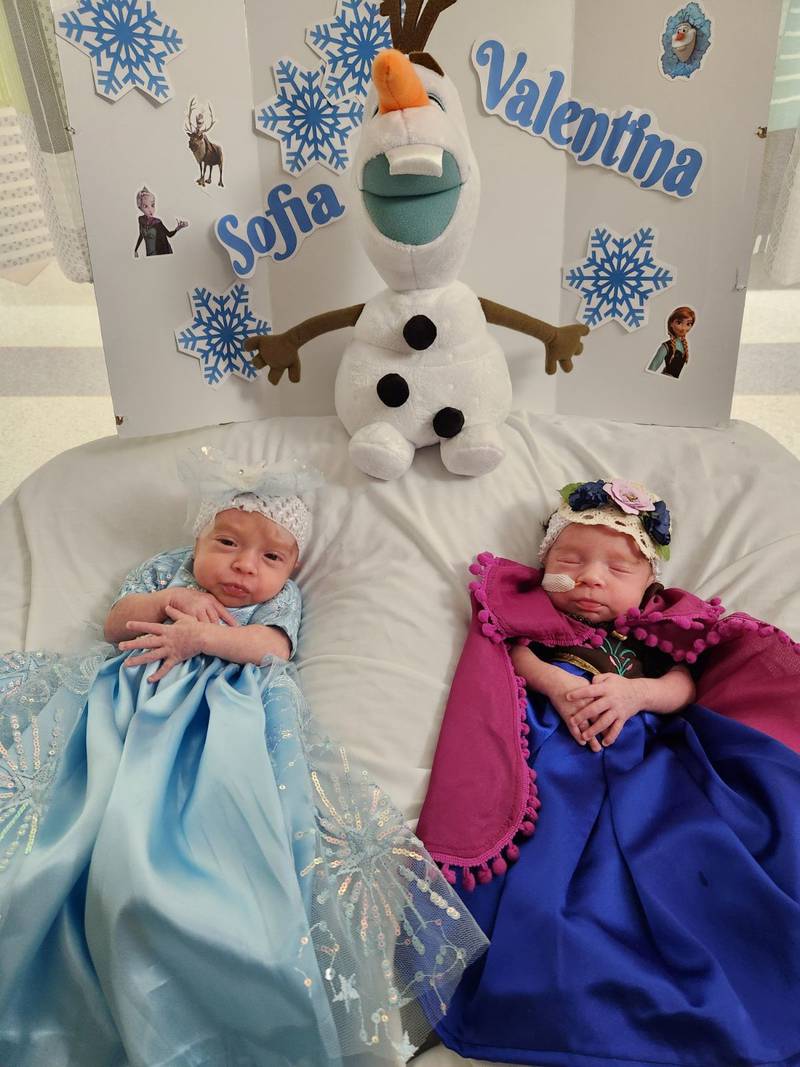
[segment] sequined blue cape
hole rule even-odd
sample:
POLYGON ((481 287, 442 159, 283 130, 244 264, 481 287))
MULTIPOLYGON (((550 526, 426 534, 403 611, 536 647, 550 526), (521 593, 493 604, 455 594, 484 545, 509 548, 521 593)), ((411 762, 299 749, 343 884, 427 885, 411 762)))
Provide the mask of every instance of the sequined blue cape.
MULTIPOLYGON (((350 763, 346 753, 316 730, 290 666, 275 659, 260 668, 199 655, 181 664, 154 686, 146 680, 154 665, 127 669, 124 656, 106 645, 78 658, 20 651, 0 658, 0 1064, 7 1067, 310 1067, 399 1062, 411 1054, 430 1023, 437 1021, 464 968, 484 947, 483 937, 387 796, 350 763)), ((193 583, 189 550, 158 556, 130 574, 119 595, 193 583)), ((300 618, 300 594, 291 582, 272 602, 242 610, 241 622, 256 621, 284 628, 294 647, 300 618)))

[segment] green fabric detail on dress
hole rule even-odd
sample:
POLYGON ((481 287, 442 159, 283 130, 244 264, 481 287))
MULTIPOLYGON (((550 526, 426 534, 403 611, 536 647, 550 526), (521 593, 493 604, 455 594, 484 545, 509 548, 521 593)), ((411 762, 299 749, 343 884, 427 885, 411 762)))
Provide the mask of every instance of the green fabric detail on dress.
POLYGON ((625 676, 636 661, 636 656, 630 649, 626 648, 624 640, 618 640, 614 641, 610 636, 607 636, 600 647, 601 651, 605 652, 611 661, 617 674, 625 676))

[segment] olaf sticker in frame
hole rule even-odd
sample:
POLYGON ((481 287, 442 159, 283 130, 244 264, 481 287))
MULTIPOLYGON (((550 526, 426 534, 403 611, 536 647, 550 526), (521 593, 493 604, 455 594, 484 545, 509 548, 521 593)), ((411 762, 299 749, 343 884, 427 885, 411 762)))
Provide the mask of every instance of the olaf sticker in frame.
POLYGON ((671 81, 690 78, 699 71, 712 43, 712 23, 708 15, 698 3, 690 2, 668 18, 661 39, 661 54, 659 60, 659 69, 663 76, 671 81))

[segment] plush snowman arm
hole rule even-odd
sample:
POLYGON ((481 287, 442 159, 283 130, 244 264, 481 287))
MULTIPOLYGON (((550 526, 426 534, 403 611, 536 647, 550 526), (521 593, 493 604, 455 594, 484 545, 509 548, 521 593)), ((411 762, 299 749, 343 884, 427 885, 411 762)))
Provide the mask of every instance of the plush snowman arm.
POLYGON ((559 366, 567 373, 573 369, 572 357, 579 354, 584 350, 581 338, 589 332, 588 327, 582 324, 557 327, 502 304, 480 297, 480 302, 485 316, 488 323, 501 326, 530 335, 539 340, 545 345, 546 355, 545 373, 554 374, 559 366))
POLYGON ((290 382, 300 381, 300 369, 299 349, 309 341, 325 333, 356 325, 365 304, 359 304, 324 313, 305 320, 282 334, 266 335, 253 335, 245 340, 244 349, 255 352, 252 362, 257 369, 269 367, 268 379, 273 384, 278 384, 284 372, 288 369, 290 382))

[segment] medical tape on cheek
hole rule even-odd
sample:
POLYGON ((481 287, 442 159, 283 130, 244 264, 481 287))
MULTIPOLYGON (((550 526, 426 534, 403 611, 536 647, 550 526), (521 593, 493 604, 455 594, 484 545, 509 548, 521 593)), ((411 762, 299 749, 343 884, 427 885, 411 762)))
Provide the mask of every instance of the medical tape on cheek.
POLYGON ((557 573, 546 573, 543 578, 541 584, 542 588, 548 592, 564 592, 572 590, 576 587, 576 583, 569 575, 557 573))

